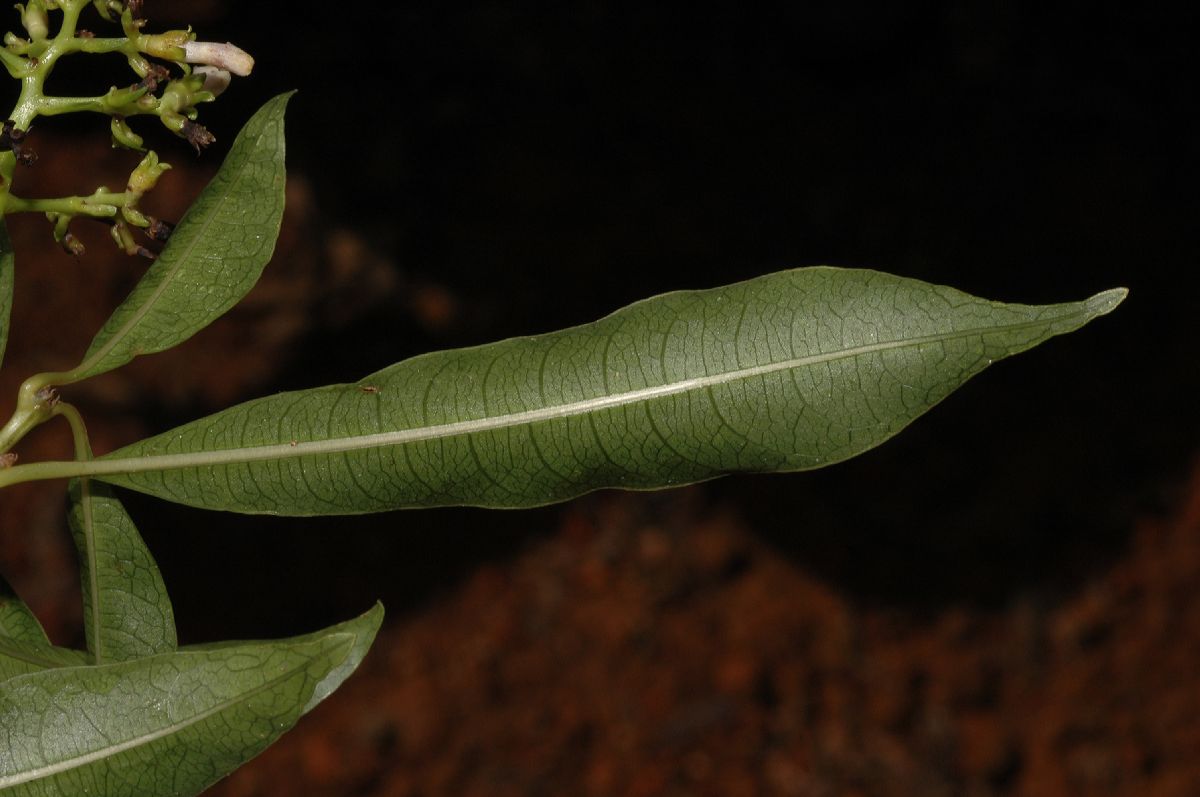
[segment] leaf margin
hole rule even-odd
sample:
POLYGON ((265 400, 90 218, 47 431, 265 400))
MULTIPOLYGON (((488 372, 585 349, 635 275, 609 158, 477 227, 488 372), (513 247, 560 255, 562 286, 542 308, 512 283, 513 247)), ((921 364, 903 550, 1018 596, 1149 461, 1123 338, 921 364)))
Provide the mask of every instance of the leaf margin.
MULTIPOLYGON (((237 304, 254 285, 272 256, 282 222, 286 174, 283 117, 292 92, 285 92, 270 99, 246 122, 217 173, 189 208, 161 253, 128 296, 110 315, 87 349, 80 364, 65 374, 55 375, 59 382, 76 381, 113 370, 141 355, 159 352, 173 347, 200 331, 237 304), (257 223, 263 230, 259 249, 242 258, 244 270, 236 290, 214 307, 201 307, 199 291, 184 292, 190 310, 201 310, 207 315, 201 323, 185 324, 165 335, 160 332, 138 336, 139 330, 156 309, 158 300, 168 292, 174 282, 198 268, 195 264, 214 259, 227 260, 224 253, 204 246, 217 238, 210 228, 225 203, 234 194, 242 175, 262 152, 272 159, 271 185, 245 191, 260 198, 266 193, 275 199, 265 221, 257 223), (276 128, 269 150, 265 142, 272 126, 276 128), (219 191, 230 183, 227 194, 219 191)), ((179 315, 178 309, 169 306, 162 313, 179 315)), ((228 277, 224 271, 217 277, 228 277)))
MULTIPOLYGON (((264 642, 232 642, 183 648, 175 652, 108 664, 42 670, 0 681, 0 719, 6 719, 6 711, 13 711, 17 698, 40 689, 47 692, 46 682, 58 690, 83 689, 84 682, 109 683, 143 672, 149 673, 172 662, 202 666, 207 661, 238 662, 239 669, 245 665, 245 658, 255 652, 310 648, 316 649, 306 667, 322 656, 332 660, 302 691, 301 698, 291 702, 283 721, 272 719, 269 733, 237 754, 238 761, 228 760, 198 782, 188 783, 188 791, 174 792, 177 796, 194 795, 254 757, 294 725, 296 721, 318 703, 317 692, 333 678, 337 681, 325 694, 350 675, 373 640, 382 619, 382 609, 378 604, 361 616, 317 632, 289 639, 264 642)), ((93 765, 102 768, 106 759, 110 760, 135 749, 144 749, 171 735, 155 730, 117 741, 105 739, 110 748, 78 752, 59 761, 25 764, 18 770, 11 760, 0 759, 0 791, 18 797, 56 793, 41 790, 48 778, 93 765)), ((227 698, 184 721, 171 720, 177 735, 243 701, 251 700, 274 682, 269 679, 234 698, 227 698)), ((59 714, 96 730, 87 718, 63 711, 59 714)), ((141 773, 146 761, 133 761, 128 767, 141 773)), ((198 751, 204 746, 198 743, 189 750, 198 751)), ((12 728, 11 716, 3 727, 12 728)), ((296 669, 284 673, 291 677, 296 669)))

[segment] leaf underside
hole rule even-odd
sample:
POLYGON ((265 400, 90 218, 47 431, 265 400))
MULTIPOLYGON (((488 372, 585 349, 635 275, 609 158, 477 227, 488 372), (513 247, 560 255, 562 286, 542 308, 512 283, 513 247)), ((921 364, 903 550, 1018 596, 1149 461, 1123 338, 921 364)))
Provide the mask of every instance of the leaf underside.
POLYGON ((13 640, 38 645, 49 645, 49 640, 37 619, 4 578, 0 575, 0 641, 13 640))
POLYGON ((351 384, 279 394, 246 403, 121 449, 96 462, 96 475, 117 484, 194 506, 243 512, 300 515, 371 512, 397 508, 461 504, 494 507, 525 507, 559 501, 602 487, 650 489, 694 482, 733 472, 797 471, 835 463, 882 443, 985 367, 1111 311, 1126 294, 1121 288, 1075 303, 1035 306, 987 302, 956 290, 872 271, 818 267, 781 272, 718 289, 672 293, 636 303, 599 321, 563 331, 412 358, 351 384))
POLYGON ((52 646, 42 626, 27 605, 22 601, 4 578, 0 575, 0 682, 18 675, 53 667, 76 666, 88 663, 88 657, 80 652, 52 646))
POLYGON ((4 578, 0 576, 0 681, 22 674, 52 667, 75 666, 87 663, 88 658, 80 652, 52 647, 41 625, 31 611, 18 597, 4 578))
POLYGON ((85 479, 74 479, 69 486, 70 511, 68 517, 80 560, 86 644, 96 663, 120 661, 174 651, 177 645, 173 610, 159 568, 127 513, 108 485, 85 479))
POLYGON ((378 629, 383 610, 377 606, 362 617, 319 633, 280 642, 236 643, 180 651, 107 665, 50 669, 0 681, 0 793, 13 797, 73 797, 84 794, 126 797, 167 794, 188 797, 197 793, 262 751, 353 670, 378 629))
POLYGON ((75 375, 79 379, 109 371, 140 355, 169 349, 190 337, 235 305, 256 283, 273 252, 283 213, 285 179, 283 117, 289 93, 269 100, 243 127, 216 176, 198 197, 171 236, 169 242, 125 301, 118 307, 94 339, 75 375))

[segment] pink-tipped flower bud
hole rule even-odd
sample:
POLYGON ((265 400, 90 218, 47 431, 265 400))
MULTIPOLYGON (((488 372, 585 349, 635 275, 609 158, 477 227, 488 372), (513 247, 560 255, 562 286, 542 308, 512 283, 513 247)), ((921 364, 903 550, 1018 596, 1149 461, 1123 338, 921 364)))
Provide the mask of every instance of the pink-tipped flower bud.
POLYGON ((239 76, 248 76, 253 69, 254 59, 242 49, 230 43, 223 43, 196 41, 189 41, 182 45, 185 53, 185 59, 188 63, 209 65, 239 76))
POLYGON ((193 74, 203 77, 202 91, 210 92, 214 98, 220 95, 230 85, 232 77, 229 71, 214 66, 202 65, 193 69, 193 74))

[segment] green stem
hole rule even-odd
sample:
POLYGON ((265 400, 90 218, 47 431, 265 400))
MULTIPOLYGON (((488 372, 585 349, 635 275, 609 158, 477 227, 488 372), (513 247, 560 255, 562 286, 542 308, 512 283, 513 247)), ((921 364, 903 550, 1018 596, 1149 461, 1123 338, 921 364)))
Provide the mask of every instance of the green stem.
POLYGON ((6 424, 0 428, 0 454, 6 453, 32 429, 52 417, 57 398, 49 383, 38 381, 36 376, 23 383, 18 393, 17 405, 12 415, 6 424))
POLYGON ((11 187, 16 165, 15 153, 9 151, 0 152, 0 217, 2 217, 6 211, 7 205, 11 197, 9 192, 11 187))
POLYGON ((65 0, 61 5, 63 20, 58 32, 34 61, 18 58, 22 66, 15 74, 7 59, 5 63, 14 77, 21 77, 21 91, 10 117, 18 129, 28 130, 35 118, 42 113, 47 98, 44 95, 44 82, 62 55, 82 49, 87 40, 76 38, 76 32, 79 15, 91 0, 65 0))
MULTIPOLYGON (((80 496, 82 543, 81 557, 86 559, 86 589, 90 596, 90 611, 86 612, 88 622, 95 625, 90 634, 94 663, 104 663, 103 638, 98 625, 100 617, 100 585, 98 579, 100 569, 96 558, 95 523, 91 498, 90 479, 84 478, 80 480, 80 496)), ((52 415, 64 417, 70 426, 77 460, 91 460, 92 452, 83 418, 74 406, 64 402, 54 405, 52 415)))
POLYGON ((76 38, 71 49, 76 52, 91 53, 107 53, 120 52, 130 55, 136 54, 137 50, 130 39, 122 37, 114 38, 76 38))
POLYGON ((85 215, 97 218, 110 218, 116 215, 119 209, 133 198, 128 192, 114 193, 99 191, 89 196, 30 199, 9 195, 2 210, 3 214, 22 212, 44 212, 74 215, 85 215))
POLYGON ((80 112, 110 113, 103 96, 97 97, 61 97, 41 96, 37 103, 37 115, 52 116, 80 112))
POLYGON ((78 460, 90 460, 92 456, 92 451, 85 423, 77 408, 66 402, 59 402, 52 407, 51 417, 63 417, 68 423, 72 433, 75 455, 78 460))
POLYGON ((64 0, 61 5, 64 16, 59 30, 54 40, 54 45, 61 45, 69 41, 74 40, 78 23, 78 19, 83 9, 90 4, 91 0, 64 0))
POLYGON ((99 474, 105 470, 100 464, 103 460, 88 460, 86 461, 48 461, 15 466, 0 470, 0 489, 16 484, 32 481, 64 478, 85 477, 99 474))

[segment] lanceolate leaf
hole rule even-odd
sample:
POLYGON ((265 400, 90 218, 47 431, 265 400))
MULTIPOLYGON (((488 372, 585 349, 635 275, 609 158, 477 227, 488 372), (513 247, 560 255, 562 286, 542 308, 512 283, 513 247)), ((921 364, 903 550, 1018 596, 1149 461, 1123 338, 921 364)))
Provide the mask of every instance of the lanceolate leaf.
POLYGON ((88 648, 97 664, 125 660, 174 651, 177 644, 173 610, 159 569, 128 514, 108 486, 88 479, 72 480, 69 490, 70 509, 69 521, 79 554, 83 597, 85 634, 88 648))
POLYGON ((14 285, 14 254, 4 221, 0 217, 0 363, 3 362, 9 331, 14 285))
POLYGON ((0 575, 0 642, 6 639, 19 641, 37 645, 49 645, 50 643, 42 627, 37 619, 4 578, 0 575))
POLYGON ((0 681, 0 792, 7 797, 65 797, 100 793, 108 797, 144 797, 148 795, 193 796, 261 751, 296 722, 335 671, 344 680, 346 661, 373 638, 383 613, 378 607, 362 617, 319 634, 274 643, 247 643, 171 653, 107 665, 46 670, 0 681))
POLYGON ((80 365, 70 373, 77 380, 113 369, 140 355, 169 349, 208 325, 238 302, 257 281, 274 248, 283 212, 285 183, 283 117, 289 94, 270 99, 244 126, 220 170, 175 229, 168 244, 127 299, 116 310, 97 335, 80 365))
POLYGON ((51 667, 76 666, 88 662, 86 654, 52 646, 41 625, 31 611, 17 596, 5 579, 0 576, 0 681, 18 675, 51 667))
MULTIPOLYGON (((90 658, 82 652, 29 641, 0 637, 0 683, 15 676, 57 667, 76 667, 91 663, 90 658)), ((2 728, 0 728, 0 741, 3 737, 2 728)))
POLYGON ((412 358, 352 384, 281 394, 240 405, 80 465, 39 463, 0 472, 0 482, 65 475, 67 467, 178 502, 217 509, 302 515, 363 512, 405 507, 456 504, 517 507, 549 503, 601 487, 656 488, 692 482, 736 471, 795 471, 823 466, 851 457, 889 438, 989 364, 1080 326, 1112 310, 1126 294, 1117 288, 1082 302, 1042 306, 1008 305, 977 299, 955 290, 871 271, 812 268, 778 273, 719 289, 673 293, 640 302, 594 323, 559 332, 412 358))
MULTIPOLYGON (((383 608, 381 604, 377 604, 363 616, 331 628, 287 640, 294 644, 317 641, 335 631, 353 633, 355 638, 346 656, 340 665, 330 670, 318 684, 304 709, 306 713, 337 689, 356 669, 368 652, 383 617, 383 608)), ((218 650, 247 643, 227 642, 219 642, 202 645, 189 646, 187 650, 195 651, 204 650, 218 650)))

